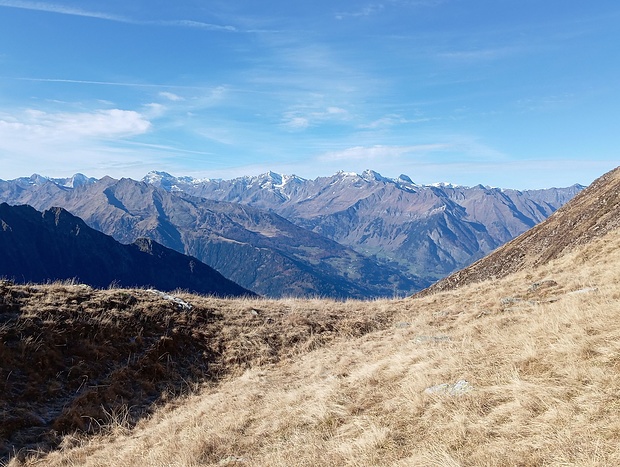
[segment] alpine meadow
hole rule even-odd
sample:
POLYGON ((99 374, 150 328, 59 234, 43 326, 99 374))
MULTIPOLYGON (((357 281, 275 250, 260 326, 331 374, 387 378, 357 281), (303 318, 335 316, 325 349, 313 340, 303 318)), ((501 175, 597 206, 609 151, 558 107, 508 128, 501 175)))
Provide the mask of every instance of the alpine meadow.
POLYGON ((616 0, 353 0, 300 2, 281 0, 106 0, 0 0, 0 467, 515 467, 620 466, 620 91, 620 3, 616 0))
POLYGON ((100 290, 69 283, 42 285, 2 284, 2 362, 11 362, 12 370, 1 369, 4 449, 12 466, 183 465, 615 465, 620 460, 618 419, 619 292, 620 232, 620 168, 600 178, 545 221, 463 271, 450 276, 426 292, 404 299, 344 302, 316 299, 218 299, 178 292, 166 298, 143 289, 100 290))

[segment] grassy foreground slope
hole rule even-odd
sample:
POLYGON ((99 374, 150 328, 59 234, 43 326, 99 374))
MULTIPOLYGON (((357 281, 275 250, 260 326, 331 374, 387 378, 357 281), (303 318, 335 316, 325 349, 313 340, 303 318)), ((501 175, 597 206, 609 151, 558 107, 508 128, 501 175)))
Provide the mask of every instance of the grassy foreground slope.
POLYGON ((423 298, 388 303, 394 313, 391 326, 384 330, 338 341, 278 363, 257 365, 214 386, 207 386, 192 395, 171 402, 129 430, 120 418, 98 437, 67 436, 60 450, 42 459, 27 459, 22 465, 151 466, 248 465, 290 466, 333 465, 614 465, 620 464, 620 326, 617 319, 620 308, 620 237, 612 232, 590 244, 534 270, 516 273, 504 279, 467 286, 456 292, 444 292, 423 298), (470 384, 462 395, 426 391, 431 386, 465 380, 470 384))
POLYGON ((216 386, 221 380, 240 374, 244 369, 277 363, 340 338, 350 338, 385 327, 389 319, 388 308, 377 301, 372 311, 362 302, 341 303, 327 300, 310 300, 220 299, 181 293, 170 295, 154 290, 136 289, 99 290, 79 284, 18 285, 0 280, 0 465, 11 457, 19 458, 35 450, 42 452, 58 446, 64 435, 76 432, 86 435, 102 432, 110 421, 121 414, 126 426, 132 426, 165 401, 187 392, 198 385, 216 386))
MULTIPOLYGON (((12 465, 91 466, 173 466, 252 465, 265 466, 466 465, 620 465, 620 297, 620 231, 612 229, 575 245, 553 258, 512 272, 504 277, 465 284, 455 289, 406 300, 375 302, 295 302, 287 310, 281 302, 264 302, 259 311, 269 314, 281 331, 315 313, 327 313, 335 330, 340 322, 366 321, 363 332, 353 332, 361 322, 338 332, 308 331, 297 350, 272 359, 254 359, 186 396, 169 400, 131 428, 120 413, 96 436, 67 435, 57 451, 12 461, 12 465)), ((243 339, 228 335, 238 348, 260 349, 261 338, 248 327, 243 339)), ((254 330, 270 324, 266 320, 254 330)))

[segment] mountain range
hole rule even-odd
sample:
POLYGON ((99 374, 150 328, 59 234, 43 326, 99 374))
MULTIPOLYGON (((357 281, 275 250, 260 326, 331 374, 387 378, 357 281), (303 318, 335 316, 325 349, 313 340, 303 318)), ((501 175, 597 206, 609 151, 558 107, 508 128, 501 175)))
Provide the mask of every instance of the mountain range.
POLYGON ((183 289, 198 293, 219 296, 251 296, 255 294, 239 286, 195 258, 186 256, 146 238, 139 238, 133 244, 122 245, 111 237, 89 227, 80 219, 60 207, 40 212, 27 205, 11 206, 2 202, 0 206, 0 276, 22 283, 38 283, 61 280, 75 280, 81 283, 100 288, 105 288, 111 285, 126 287, 153 287, 162 291, 183 289))
POLYGON ((513 273, 533 268, 559 258, 580 245, 588 244, 612 231, 618 231, 620 225, 620 167, 601 176, 566 205, 559 209, 544 222, 534 227, 477 262, 444 278, 418 294, 422 296, 446 290, 453 290, 466 285, 486 280, 503 278, 513 273))
POLYGON ((276 214, 236 203, 221 202, 199 198, 182 193, 171 193, 153 185, 128 179, 115 180, 109 177, 73 188, 67 187, 48 179, 33 177, 0 183, 0 200, 13 204, 28 204, 40 210, 60 206, 83 219, 88 225, 113 237, 123 243, 130 243, 141 237, 150 238, 169 248, 196 257, 243 287, 265 296, 323 296, 337 298, 364 298, 376 296, 391 296, 395 293, 407 293, 424 287, 427 283, 410 279, 394 268, 381 266, 371 259, 322 236, 295 225, 276 214))
POLYGON ((570 187, 523 191, 482 186, 465 187, 444 183, 429 185, 418 185, 404 174, 395 179, 384 177, 370 169, 360 174, 341 172, 329 177, 322 177, 312 180, 270 172, 254 177, 243 177, 230 180, 193 179, 189 177, 174 177, 164 172, 151 172, 142 180, 172 192, 181 192, 216 200, 245 204, 277 213, 294 223, 403 271, 412 277, 419 277, 429 284, 467 265, 544 220, 584 188, 577 184, 570 187))
POLYGON ((313 180, 273 173, 227 180, 196 179, 189 177, 175 177, 164 172, 151 172, 140 182, 129 179, 114 180, 108 176, 98 180, 78 174, 68 179, 51 179, 36 175, 9 181, 0 181, 0 200, 12 204, 29 204, 40 210, 60 206, 83 219, 90 226, 112 236, 122 243, 130 243, 141 237, 150 238, 170 248, 196 257, 243 287, 270 297, 295 296, 319 296, 339 298, 365 298, 410 294, 424 288, 459 268, 466 266, 543 220, 584 188, 580 186, 522 191, 477 186, 469 188, 449 184, 417 185, 405 174, 394 180, 369 170, 358 175, 342 172, 313 180))

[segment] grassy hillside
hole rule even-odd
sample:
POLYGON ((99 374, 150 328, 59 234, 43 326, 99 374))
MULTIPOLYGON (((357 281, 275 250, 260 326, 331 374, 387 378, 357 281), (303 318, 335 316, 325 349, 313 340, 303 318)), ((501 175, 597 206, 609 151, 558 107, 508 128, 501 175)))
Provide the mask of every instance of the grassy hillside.
MULTIPOLYGON (((187 466, 220 465, 310 466, 373 465, 620 465, 620 321, 620 235, 613 231, 546 264, 505 277, 415 299, 378 302, 209 302, 214 312, 235 317, 225 339, 234 348, 225 361, 242 363, 215 381, 196 386, 190 394, 160 402, 160 406, 131 429, 122 407, 112 413, 98 436, 66 435, 57 450, 45 456, 26 455, 10 465, 93 466, 187 466), (290 332, 291 324, 305 330, 286 344, 269 351, 266 335, 290 332), (306 324, 318 313, 317 324, 331 318, 330 330, 306 324), (253 309, 268 317, 251 327, 253 309)), ((182 296, 188 302, 208 300, 182 296)))
POLYGON ((391 315, 385 302, 374 302, 371 309, 365 301, 344 303, 326 300, 307 300, 219 299, 182 293, 171 295, 152 290, 136 289, 99 290, 79 284, 18 285, 0 280, 0 464, 10 456, 19 458, 28 451, 55 448, 65 435, 77 431, 87 434, 99 433, 111 419, 122 413, 128 427, 151 413, 152 407, 191 391, 200 383, 216 388, 219 381, 238 375, 247 368, 279 363, 338 339, 352 338, 385 327, 391 315))

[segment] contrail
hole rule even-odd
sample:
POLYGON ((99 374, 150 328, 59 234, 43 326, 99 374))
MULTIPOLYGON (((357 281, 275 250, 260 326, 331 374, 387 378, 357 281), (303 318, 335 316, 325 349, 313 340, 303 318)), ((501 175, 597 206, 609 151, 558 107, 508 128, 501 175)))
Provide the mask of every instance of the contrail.
POLYGON ((228 25, 220 25, 190 20, 173 20, 143 21, 131 19, 123 16, 100 12, 84 10, 51 3, 19 0, 0 0, 0 7, 6 7, 54 13, 75 16, 94 18, 110 21, 139 25, 146 25, 189 28, 196 29, 196 28, 214 31, 235 32, 240 32, 236 27, 228 25))

